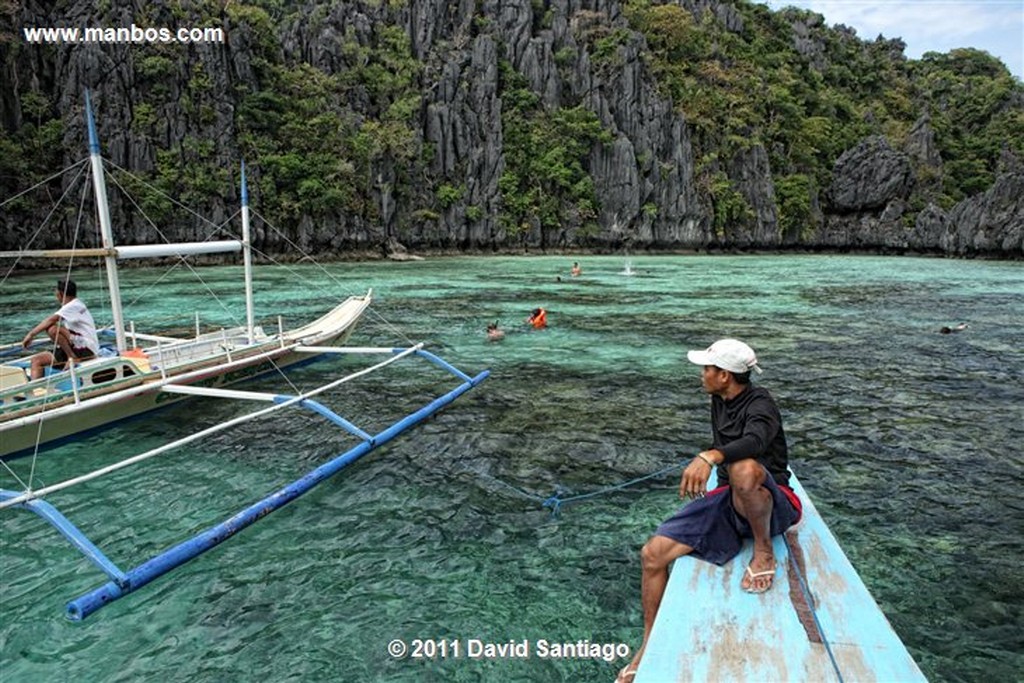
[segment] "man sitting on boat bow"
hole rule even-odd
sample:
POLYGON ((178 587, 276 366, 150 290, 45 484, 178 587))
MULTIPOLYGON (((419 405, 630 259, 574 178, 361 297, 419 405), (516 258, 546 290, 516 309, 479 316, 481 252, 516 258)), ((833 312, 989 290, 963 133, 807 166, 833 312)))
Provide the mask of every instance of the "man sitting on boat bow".
POLYGON ((629 683, 634 678, 668 582, 668 567, 674 560, 687 554, 722 566, 740 552, 744 538, 754 538, 753 555, 741 580, 741 588, 748 593, 763 593, 772 587, 776 569, 771 537, 782 533, 800 519, 801 505, 789 486, 788 451, 779 409, 767 390, 750 384, 750 371, 761 372, 754 351, 746 343, 724 338, 703 351, 688 351, 688 360, 702 367, 702 386, 711 397, 713 447, 697 454, 682 473, 680 496, 695 499, 659 526, 642 550, 642 605, 644 613, 644 639, 632 662, 620 672, 617 683, 629 683), (707 483, 714 468, 718 473, 718 487, 707 493, 707 483))
POLYGON ((54 352, 44 351, 31 356, 31 380, 42 378, 46 367, 52 366, 62 370, 68 361, 79 361, 94 357, 99 352, 99 343, 93 318, 84 303, 77 298, 77 287, 75 282, 69 279, 57 282, 56 296, 61 305, 59 310, 46 318, 29 331, 21 344, 27 349, 36 335, 45 331, 54 343, 54 352))

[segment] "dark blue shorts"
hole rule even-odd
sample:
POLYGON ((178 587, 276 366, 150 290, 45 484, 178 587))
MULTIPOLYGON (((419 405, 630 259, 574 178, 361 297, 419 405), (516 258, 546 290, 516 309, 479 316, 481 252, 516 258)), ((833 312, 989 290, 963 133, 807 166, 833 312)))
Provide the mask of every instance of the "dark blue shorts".
MULTIPOLYGON (((740 552, 744 538, 752 538, 752 533, 747 520, 738 514, 733 506, 730 487, 724 486, 708 492, 706 496, 689 503, 660 525, 654 533, 658 536, 663 536, 693 548, 692 556, 719 565, 725 564, 740 552)), ((800 520, 801 508, 799 500, 790 488, 777 485, 769 473, 763 486, 772 493, 773 503, 770 534, 775 537, 800 520)))

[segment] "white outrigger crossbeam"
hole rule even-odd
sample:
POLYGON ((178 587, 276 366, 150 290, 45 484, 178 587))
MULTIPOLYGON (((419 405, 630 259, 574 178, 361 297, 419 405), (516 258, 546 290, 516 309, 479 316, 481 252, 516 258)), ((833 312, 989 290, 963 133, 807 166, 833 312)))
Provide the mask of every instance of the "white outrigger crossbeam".
MULTIPOLYGON (((168 386, 198 381, 206 377, 226 373, 251 366, 256 362, 270 361, 284 352, 294 351, 301 345, 294 344, 283 346, 275 346, 256 355, 252 355, 218 364, 214 366, 201 368, 188 372, 174 375, 128 388, 120 392, 100 396, 90 399, 90 408, 113 404, 124 400, 126 393, 139 396, 165 390, 168 386)), ((79 411, 81 406, 79 401, 55 407, 44 414, 31 414, 9 420, 6 424, 12 428, 38 423, 45 418, 49 420, 57 419, 79 411)), ((6 507, 0 502, 0 509, 6 507)))
MULTIPOLYGON (((266 416, 273 412, 296 404, 395 362, 422 349, 423 343, 404 349, 381 349, 396 355, 377 364, 333 381, 322 386, 294 397, 283 397, 279 394, 270 394, 190 386, 177 383, 185 379, 192 379, 189 375, 179 376, 150 386, 149 390, 221 398, 257 400, 266 400, 276 402, 275 406, 235 418, 111 465, 81 476, 5 499, 0 499, 0 510, 33 500, 41 497, 100 477, 143 461, 235 426, 266 416)), ((335 351, 344 351, 339 346, 335 351)))
MULTIPOLYGON (((76 621, 190 560, 316 486, 362 456, 437 412, 488 377, 488 370, 471 377, 417 344, 407 348, 330 346, 344 343, 372 299, 372 289, 364 296, 352 296, 316 320, 286 333, 279 318, 277 335, 268 335, 254 326, 251 238, 244 162, 242 166, 242 240, 153 245, 115 245, 107 201, 103 167, 88 91, 85 95, 91 165, 102 245, 89 249, 0 252, 0 257, 38 257, 99 256, 105 260, 118 355, 74 364, 56 378, 29 379, 23 366, 0 366, 0 458, 12 455, 152 410, 165 399, 191 395, 271 404, 108 466, 50 486, 32 489, 32 475, 22 491, 0 490, 0 508, 26 508, 47 520, 111 580, 107 583, 67 604, 66 615, 76 621), (355 437, 359 444, 227 520, 125 572, 121 571, 93 542, 43 497, 139 463, 216 433, 290 407, 309 409, 355 437), (246 327, 201 334, 197 317, 194 340, 141 334, 125 329, 117 271, 118 259, 220 253, 241 250, 245 259, 246 327), (459 385, 374 435, 313 399, 318 395, 410 356, 418 356, 454 375, 459 385), (382 354, 388 357, 375 364, 295 396, 223 388, 233 383, 329 354, 382 354), (128 351, 128 341, 156 342, 153 347, 128 351)), ((15 345, 0 346, 0 356, 10 355, 15 345)))
MULTIPOLYGON (((407 348, 358 348, 330 347, 330 353, 387 353, 390 357, 374 365, 295 396, 199 387, 168 381, 159 387, 160 391, 220 398, 269 402, 273 405, 222 423, 94 472, 41 489, 23 492, 0 490, 0 508, 21 507, 36 513, 48 521, 93 563, 110 578, 109 582, 68 603, 65 615, 72 620, 80 620, 113 601, 136 590, 221 543, 261 518, 295 499, 371 451, 431 416, 489 377, 487 369, 472 377, 416 344, 407 348), (91 480, 231 427, 291 406, 306 408, 326 418, 360 440, 359 444, 230 518, 171 548, 130 570, 122 571, 100 549, 53 506, 41 499, 45 495, 91 480), (311 398, 412 355, 418 356, 445 370, 461 380, 458 386, 374 435, 363 430, 311 398)), ((315 347, 297 347, 298 352, 320 353, 324 350, 315 347)))
POLYGON ((237 252, 242 250, 242 242, 237 240, 176 243, 146 245, 123 245, 116 247, 61 249, 24 250, 0 252, 0 258, 49 258, 61 260, 88 257, 112 257, 116 259, 154 258, 172 256, 183 256, 207 254, 237 252))
POLYGON ((88 90, 85 90, 85 101, 91 168, 97 208, 97 216, 100 229, 102 249, 93 250, 104 258, 110 293, 114 333, 118 352, 127 350, 127 343, 117 264, 118 258, 153 258, 243 251, 244 256, 247 329, 249 344, 254 340, 254 309, 252 279, 252 265, 249 220, 248 195, 245 180, 244 162, 242 166, 243 236, 241 241, 233 240, 145 245, 115 246, 111 224, 100 145, 88 90))

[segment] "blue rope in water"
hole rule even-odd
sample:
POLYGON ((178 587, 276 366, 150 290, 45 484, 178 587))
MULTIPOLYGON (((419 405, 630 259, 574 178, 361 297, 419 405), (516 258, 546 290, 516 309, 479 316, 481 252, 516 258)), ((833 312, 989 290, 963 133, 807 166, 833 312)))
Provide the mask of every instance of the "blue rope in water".
POLYGON ((524 498, 538 502, 543 503, 545 499, 539 496, 527 492, 503 481, 487 474, 471 468, 463 466, 463 470, 470 472, 480 477, 488 480, 515 493, 524 498))
POLYGON ((636 484, 665 475, 673 470, 681 469, 686 463, 674 464, 652 473, 612 486, 592 492, 564 498, 562 496, 569 491, 561 487, 557 487, 553 494, 547 498, 532 494, 482 472, 466 467, 464 469, 516 493, 522 497, 540 503, 542 507, 550 509, 552 516, 557 517, 563 505, 569 504, 596 497, 623 489, 636 484))
MULTIPOLYGON (((468 467, 464 467, 465 470, 473 473, 515 493, 524 498, 541 503, 542 507, 550 509, 552 517, 557 517, 563 505, 599 496, 626 488, 644 481, 665 475, 673 470, 681 469, 686 463, 669 466, 650 474, 586 494, 562 498, 567 491, 561 487, 557 487, 553 495, 547 498, 532 494, 496 478, 468 467)), ((839 682, 844 683, 842 673, 818 616, 813 597, 804 577, 797 564, 793 550, 788 539, 784 536, 791 562, 808 606, 839 682)))

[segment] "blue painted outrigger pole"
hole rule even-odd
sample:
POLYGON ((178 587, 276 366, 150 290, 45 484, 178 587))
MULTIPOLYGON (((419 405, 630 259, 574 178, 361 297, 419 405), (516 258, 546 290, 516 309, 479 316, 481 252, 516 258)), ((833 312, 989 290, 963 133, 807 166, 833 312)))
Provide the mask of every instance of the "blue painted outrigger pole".
MULTIPOLYGON (((445 369, 463 380, 462 384, 372 437, 320 403, 307 399, 296 404, 318 413, 362 439, 361 443, 230 518, 169 549, 136 567, 123 572, 112 562, 79 530, 50 504, 36 499, 18 505, 39 515, 51 523, 91 561, 111 578, 109 582, 69 602, 66 607, 66 616, 73 621, 81 620, 108 604, 136 590, 221 543, 268 514, 284 506, 371 451, 431 416, 486 379, 490 373, 487 369, 473 378, 431 353, 418 349, 414 353, 445 369)), ((18 495, 9 491, 0 491, 0 500, 18 495)), ((279 403, 290 399, 286 396, 280 396, 279 403)), ((395 354, 405 349, 394 349, 395 354)))

